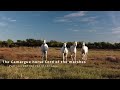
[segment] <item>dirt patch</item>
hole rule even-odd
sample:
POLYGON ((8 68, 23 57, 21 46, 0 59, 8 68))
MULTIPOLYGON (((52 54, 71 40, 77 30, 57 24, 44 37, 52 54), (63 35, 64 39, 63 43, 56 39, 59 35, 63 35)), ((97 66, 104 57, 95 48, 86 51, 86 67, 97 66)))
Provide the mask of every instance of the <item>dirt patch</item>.
POLYGON ((104 59, 111 62, 119 62, 120 60, 120 58, 119 58, 112 56, 108 56, 104 59))

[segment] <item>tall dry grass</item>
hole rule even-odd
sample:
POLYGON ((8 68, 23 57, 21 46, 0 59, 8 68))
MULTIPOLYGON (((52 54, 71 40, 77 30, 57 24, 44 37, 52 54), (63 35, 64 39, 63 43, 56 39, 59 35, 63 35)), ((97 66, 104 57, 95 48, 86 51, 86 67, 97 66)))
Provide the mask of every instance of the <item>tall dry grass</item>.
MULTIPOLYGON (((120 79, 120 55, 120 51, 115 50, 89 50, 88 59, 86 64, 54 64, 58 66, 56 67, 9 67, 1 65, 0 66, 0 78, 3 79, 10 79, 8 78, 17 79, 41 79, 48 78, 52 79, 57 78, 64 78, 64 79, 68 78, 73 79, 73 78, 80 79, 104 79, 102 78, 109 79, 120 79), (118 61, 116 62, 112 61, 111 59, 115 58, 118 61)), ((11 60, 41 60, 41 55, 40 48, 38 47, 34 48, 28 47, 21 47, 17 48, 16 47, 12 48, 0 48, 0 59, 11 60)), ((60 51, 60 48, 49 48, 48 55, 48 60, 62 60, 62 55, 60 51)), ((80 49, 78 49, 77 52, 77 60, 80 60, 81 58, 80 53, 80 49)), ((69 60, 71 60, 70 55, 70 53, 69 52, 68 59, 69 60)))

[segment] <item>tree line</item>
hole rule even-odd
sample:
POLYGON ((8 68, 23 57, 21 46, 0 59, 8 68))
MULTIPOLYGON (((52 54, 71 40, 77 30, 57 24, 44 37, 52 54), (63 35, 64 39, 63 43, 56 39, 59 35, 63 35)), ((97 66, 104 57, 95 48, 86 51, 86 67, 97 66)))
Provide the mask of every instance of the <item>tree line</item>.
MULTIPOLYGON (((43 40, 28 39, 24 40, 17 40, 15 43, 13 40, 9 39, 6 41, 0 41, 0 47, 20 47, 24 46, 29 47, 34 47, 41 46, 43 42, 43 40)), ((92 42, 94 43, 89 42, 87 43, 86 44, 87 47, 88 45, 89 49, 120 49, 120 43, 116 43, 102 42, 92 42)), ((48 46, 51 47, 62 47, 63 46, 63 42, 56 41, 54 40, 50 40, 52 41, 47 42, 48 46)), ((80 48, 82 47, 82 41, 79 41, 77 47, 80 48)), ((73 43, 74 42, 67 42, 67 47, 69 48, 73 43)))

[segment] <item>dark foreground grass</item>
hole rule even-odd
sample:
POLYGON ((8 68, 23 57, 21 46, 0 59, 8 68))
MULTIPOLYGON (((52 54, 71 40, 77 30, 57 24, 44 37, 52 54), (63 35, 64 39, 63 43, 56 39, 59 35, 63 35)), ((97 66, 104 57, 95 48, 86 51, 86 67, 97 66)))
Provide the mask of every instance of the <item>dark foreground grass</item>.
POLYGON ((34 67, 28 66, 24 67, 12 66, 14 67, 2 66, 1 64, 0 69, 0 78, 3 79, 120 79, 120 66, 117 65, 119 64, 115 64, 115 66, 112 65, 112 66, 107 67, 94 64, 89 65, 87 64, 81 65, 83 64, 53 64, 57 67, 43 65, 41 66, 37 66, 39 67, 35 66, 34 67))

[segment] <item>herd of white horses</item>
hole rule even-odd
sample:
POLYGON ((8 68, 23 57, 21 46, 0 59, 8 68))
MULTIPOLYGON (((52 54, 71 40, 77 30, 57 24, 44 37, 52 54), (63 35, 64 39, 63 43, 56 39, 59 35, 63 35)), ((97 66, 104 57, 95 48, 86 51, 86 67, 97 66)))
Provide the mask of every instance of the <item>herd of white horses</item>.
MULTIPOLYGON (((44 40, 42 45, 41 45, 42 59, 43 61, 45 57, 46 62, 47 60, 47 56, 48 48, 49 48, 47 44, 46 45, 46 40, 44 40)), ((72 46, 70 46, 70 52, 72 61, 75 60, 76 61, 77 45, 77 43, 76 40, 72 46)), ((88 47, 84 45, 86 44, 84 42, 82 43, 81 54, 82 60, 87 60, 88 51, 88 47)), ((63 43, 63 45, 61 49, 61 50, 63 61, 66 60, 67 61, 68 52, 69 52, 67 47, 67 43, 63 43)))

